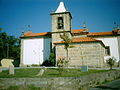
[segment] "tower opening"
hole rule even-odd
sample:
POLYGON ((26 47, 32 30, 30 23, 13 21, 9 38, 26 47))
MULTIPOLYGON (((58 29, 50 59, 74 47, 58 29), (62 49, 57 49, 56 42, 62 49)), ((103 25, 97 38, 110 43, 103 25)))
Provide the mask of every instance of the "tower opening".
POLYGON ((58 29, 64 29, 64 24, 63 17, 58 17, 58 29))

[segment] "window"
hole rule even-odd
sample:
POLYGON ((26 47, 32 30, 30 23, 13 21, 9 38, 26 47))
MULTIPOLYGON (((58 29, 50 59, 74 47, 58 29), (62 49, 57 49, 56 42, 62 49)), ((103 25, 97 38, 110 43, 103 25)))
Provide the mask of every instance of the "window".
POLYGON ((111 47, 107 46, 105 48, 105 53, 106 55, 110 55, 110 48, 111 47))
POLYGON ((58 17, 58 29, 64 29, 64 26, 63 17, 58 17))

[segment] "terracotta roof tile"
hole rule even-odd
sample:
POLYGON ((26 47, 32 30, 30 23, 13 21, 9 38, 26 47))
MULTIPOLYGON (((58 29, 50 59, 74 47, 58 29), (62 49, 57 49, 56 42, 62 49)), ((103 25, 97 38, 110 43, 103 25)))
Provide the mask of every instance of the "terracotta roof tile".
POLYGON ((119 30, 113 30, 111 31, 117 33, 119 30))
POLYGON ((26 36, 31 34, 33 33, 29 31, 25 33, 24 32, 24 36, 26 36))
MULTIPOLYGON (((103 42, 101 40, 97 40, 93 38, 87 37, 81 37, 79 38, 73 38, 71 41, 71 43, 75 43, 84 42, 103 42)), ((64 43, 64 41, 60 41, 58 42, 54 42, 54 44, 59 44, 64 43)))
POLYGON ((25 34, 24 32, 24 37, 28 37, 41 36, 46 36, 52 34, 49 32, 37 33, 27 32, 25 34))
POLYGON ((119 35, 120 33, 120 29, 116 29, 118 30, 112 30, 113 34, 115 35, 119 35))
POLYGON ((73 34, 77 34, 86 33, 86 30, 84 29, 78 29, 74 30, 71 30, 72 35, 73 34))
POLYGON ((79 33, 84 32, 84 29, 78 29, 74 30, 71 30, 72 33, 79 33))
POLYGON ((73 44, 75 42, 96 42, 101 40, 97 40, 93 38, 87 37, 81 37, 79 38, 73 38, 72 40, 73 44))
POLYGON ((93 32, 86 35, 91 36, 104 36, 113 35, 113 33, 111 32, 93 32))

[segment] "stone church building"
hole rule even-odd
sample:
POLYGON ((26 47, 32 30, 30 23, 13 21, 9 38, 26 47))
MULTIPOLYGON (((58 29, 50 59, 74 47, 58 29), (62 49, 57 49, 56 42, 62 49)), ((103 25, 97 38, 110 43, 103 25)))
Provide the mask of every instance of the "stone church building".
POLYGON ((68 54, 69 66, 76 66, 87 65, 93 67, 103 67, 105 63, 105 60, 110 57, 114 57, 118 62, 120 59, 120 31, 119 27, 117 27, 109 32, 89 32, 84 23, 84 25, 83 29, 81 29, 75 30, 71 29, 72 16, 70 12, 66 10, 66 9, 63 2, 60 2, 60 3, 56 11, 51 13, 52 21, 52 31, 50 32, 37 33, 33 33, 30 31, 29 31, 25 33, 21 36, 21 56, 20 65, 22 66, 27 65, 38 64, 42 64, 45 60, 49 60, 49 56, 53 48, 55 49, 56 61, 60 59, 61 57, 66 59, 67 57, 66 51, 64 47, 64 42, 60 37, 60 35, 64 34, 64 33, 68 35, 71 41, 70 45, 74 47, 70 48, 68 48, 68 54))

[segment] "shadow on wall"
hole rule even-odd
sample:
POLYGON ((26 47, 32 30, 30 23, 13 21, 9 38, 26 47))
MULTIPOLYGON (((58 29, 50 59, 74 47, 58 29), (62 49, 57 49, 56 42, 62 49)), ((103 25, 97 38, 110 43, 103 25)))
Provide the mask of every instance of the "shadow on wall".
POLYGON ((50 38, 46 38, 45 40, 44 38, 44 47, 43 54, 44 54, 43 58, 43 62, 42 66, 54 66, 55 56, 55 54, 51 52, 53 51, 51 50, 52 46, 51 39, 50 38))
POLYGON ((42 60, 44 60, 42 66, 55 66, 55 51, 56 50, 52 49, 52 46, 51 39, 44 39, 44 53, 43 51, 44 55, 44 59, 42 60))
POLYGON ((51 46, 50 48, 50 42, 51 42, 49 38, 45 38, 47 39, 44 39, 44 45, 43 56, 44 54, 43 59, 44 61, 49 59, 50 54, 50 50, 51 46))

